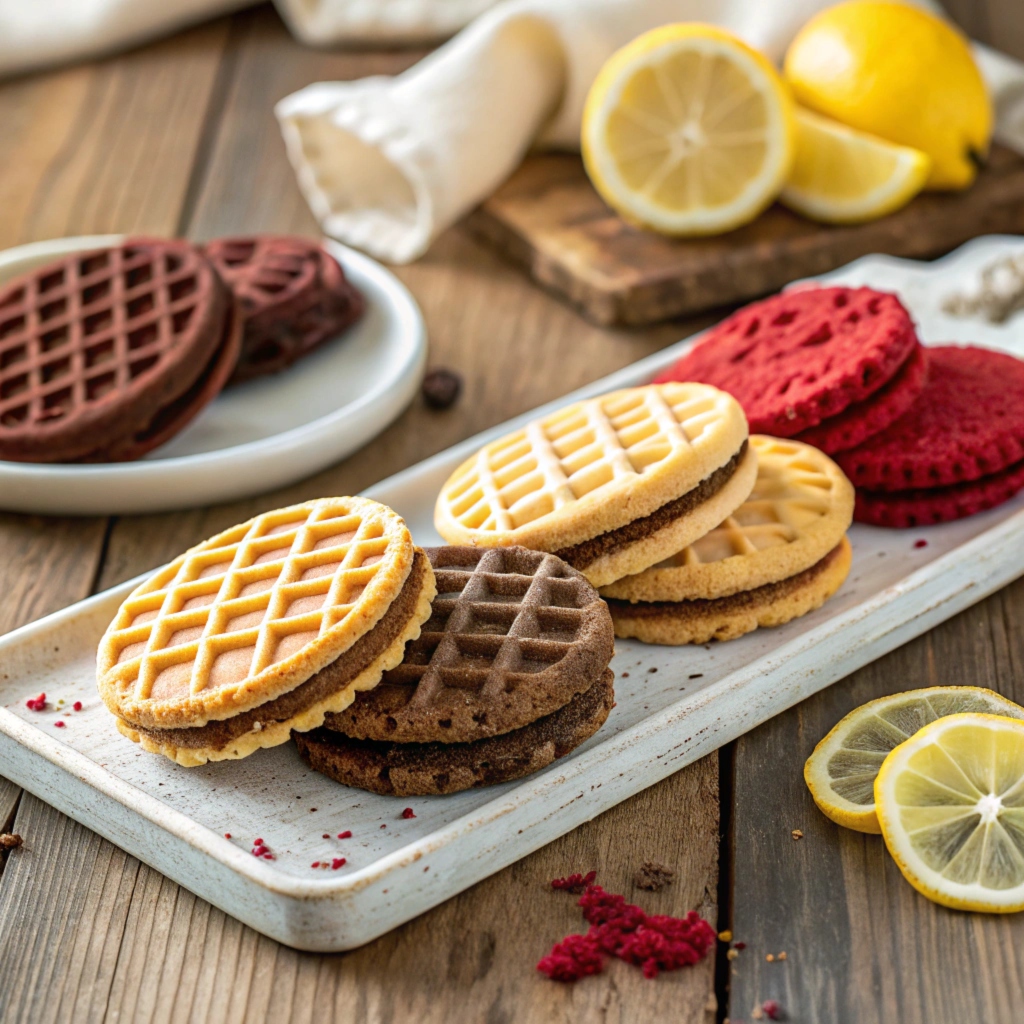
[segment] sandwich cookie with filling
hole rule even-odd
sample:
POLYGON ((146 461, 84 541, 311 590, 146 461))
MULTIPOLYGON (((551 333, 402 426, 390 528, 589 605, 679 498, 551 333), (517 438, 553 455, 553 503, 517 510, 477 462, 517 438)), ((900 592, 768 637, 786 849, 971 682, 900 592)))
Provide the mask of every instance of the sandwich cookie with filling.
POLYGON ((461 465, 442 487, 435 506, 435 527, 450 544, 495 547, 518 545, 555 554, 599 586, 641 571, 685 547, 717 525, 745 500, 756 478, 756 458, 747 445, 747 423, 739 403, 727 393, 705 384, 671 382, 622 390, 572 404, 487 445, 461 465))
POLYGON ((384 794, 413 795, 448 793, 518 778, 543 768, 579 745, 602 725, 614 703, 613 676, 609 666, 614 644, 612 623, 605 603, 582 575, 555 556, 515 547, 498 549, 447 547, 425 550, 436 573, 438 595, 420 637, 409 644, 402 664, 386 673, 378 688, 358 695, 347 709, 326 716, 323 728, 294 736, 301 754, 313 768, 343 783, 384 794))
POLYGON ((750 443, 758 458, 758 479, 747 501, 714 530, 655 567, 600 589, 610 608, 617 636, 636 638, 645 642, 674 645, 732 639, 760 627, 780 625, 821 606, 840 586, 849 572, 852 551, 844 535, 852 520, 855 491, 838 466, 821 451, 797 441, 752 434, 750 443))
POLYGON ((401 662, 407 642, 418 637, 435 592, 434 574, 424 553, 415 547, 404 521, 386 506, 362 497, 323 498, 261 515, 199 544, 145 581, 124 601, 99 644, 97 689, 122 733, 145 748, 187 766, 244 757, 257 749, 285 743, 292 732, 319 727, 327 713, 342 711, 360 691, 376 686, 384 672, 401 662))

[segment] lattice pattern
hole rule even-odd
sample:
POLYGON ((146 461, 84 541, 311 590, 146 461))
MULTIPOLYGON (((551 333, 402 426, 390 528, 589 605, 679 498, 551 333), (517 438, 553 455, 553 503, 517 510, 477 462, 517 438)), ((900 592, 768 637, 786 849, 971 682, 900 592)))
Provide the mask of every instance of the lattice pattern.
POLYGON ((717 528, 690 546, 656 566, 660 568, 704 564, 794 543, 807 532, 809 527, 833 511, 836 480, 834 466, 814 449, 804 444, 754 434, 749 440, 758 458, 758 476, 752 493, 744 503, 717 528))
POLYGON ((449 517, 465 529, 482 533, 511 531, 588 498, 592 502, 613 491, 623 492, 671 461, 694 460, 693 450, 719 425, 740 415, 732 397, 706 385, 674 383, 624 390, 572 405, 483 448, 471 462, 463 466, 446 484, 438 501, 449 517))
POLYGON ((122 696, 133 701, 168 702, 257 683, 272 669, 277 680, 299 659, 313 657, 317 646, 334 646, 334 657, 371 626, 399 592, 411 565, 413 546, 404 522, 388 508, 363 498, 325 499, 264 514, 193 549, 146 582, 125 601, 100 645, 99 676, 110 675, 122 696))
MULTIPOLYGON (((202 366, 219 343, 225 308, 224 290, 207 261, 187 244, 142 241, 67 259, 19 280, 0 295, 0 441, 63 420, 69 433, 85 427, 90 410, 108 403, 115 392, 141 392, 166 369, 166 363, 186 352, 202 366), (210 301, 214 292, 222 299, 217 305, 210 301)), ((182 391, 190 384, 194 373, 182 382, 182 391)))
POLYGON ((243 351, 234 376, 236 382, 282 370, 329 339, 337 336, 361 317, 365 306, 362 295, 348 282, 338 262, 314 242, 300 238, 266 235, 217 239, 207 244, 205 250, 242 304, 246 317, 243 351))
POLYGON ((328 719, 329 727, 379 739, 460 741, 516 728, 567 703, 575 695, 600 677, 613 653, 612 625, 606 607, 584 577, 557 557, 516 547, 484 549, 448 547, 428 550, 438 587, 431 614, 418 639, 409 642, 403 663, 385 674, 378 688, 360 696, 348 710, 328 719))

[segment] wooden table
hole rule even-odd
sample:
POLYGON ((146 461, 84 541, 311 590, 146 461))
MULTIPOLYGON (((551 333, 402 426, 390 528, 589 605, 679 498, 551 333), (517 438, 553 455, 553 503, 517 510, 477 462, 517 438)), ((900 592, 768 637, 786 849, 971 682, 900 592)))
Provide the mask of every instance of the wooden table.
MULTIPOLYGON (((1024 582, 1019 582, 935 630, 367 947, 345 955, 299 954, 253 932, 33 797, 0 779, 0 823, 24 835, 25 846, 0 863, 0 1021, 236 1021, 471 1022, 596 1021, 749 1022, 764 999, 776 998, 791 1021, 927 1024, 1024 1020, 1024 920, 952 913, 924 901, 901 878, 878 838, 840 830, 817 813, 801 780, 801 765, 815 743, 843 713, 879 694, 942 682, 984 684, 1024 702, 1024 582), (545 890, 551 877, 596 868, 602 883, 658 912, 681 913, 693 907, 747 945, 732 961, 723 955, 651 982, 621 963, 574 987, 548 982, 533 967, 552 942, 581 926, 573 901, 545 890), (675 868, 675 884, 655 895, 634 890, 632 875, 647 858, 675 868)), ((316 231, 294 183, 270 109, 275 100, 312 81, 396 72, 421 54, 319 53, 292 43, 271 8, 258 8, 119 57, 0 86, 0 247, 55 236, 114 231, 206 237, 234 231, 316 231)), ((436 414, 417 401, 389 430, 353 458, 293 488, 229 506, 158 516, 79 520, 0 515, 0 633, 162 563, 187 546, 258 511, 324 494, 352 493, 485 427, 630 363, 706 323, 692 320, 634 333, 598 330, 532 286, 457 227, 416 265, 398 270, 424 308, 434 364, 455 367, 466 377, 465 395, 455 409, 436 414)), ((1024 25, 1009 14, 1015 0, 971 7, 971 29, 1024 52, 1024 25)))

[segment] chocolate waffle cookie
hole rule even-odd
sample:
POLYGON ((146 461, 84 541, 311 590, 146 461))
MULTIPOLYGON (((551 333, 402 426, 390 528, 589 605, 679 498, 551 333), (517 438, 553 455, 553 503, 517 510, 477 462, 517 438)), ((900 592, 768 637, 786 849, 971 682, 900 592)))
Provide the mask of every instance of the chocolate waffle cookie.
POLYGON ((367 499, 344 497, 317 500, 267 513, 228 530, 191 549, 136 588, 123 603, 101 641, 97 657, 98 688, 120 731, 144 747, 187 766, 248 755, 257 749, 286 742, 291 731, 319 727, 327 711, 342 711, 358 691, 376 686, 383 672, 401 662, 407 640, 418 636, 435 592, 433 572, 425 555, 414 546, 403 520, 387 507, 367 499))
POLYGON ((359 320, 365 308, 363 297, 346 278, 338 262, 316 243, 299 237, 259 235, 217 239, 204 246, 207 254, 241 303, 245 322, 241 356, 232 379, 234 383, 280 371, 359 320))
POLYGON ((612 676, 608 668, 614 645, 611 619, 604 603, 583 575, 555 556, 516 547, 493 549, 446 547, 425 550, 434 569, 438 594, 419 638, 410 644, 401 664, 386 673, 377 689, 359 696, 347 709, 328 715, 315 735, 295 735, 300 751, 313 767, 343 782, 376 791, 403 794, 449 792, 513 778, 538 769, 575 747, 602 725, 613 703, 612 676))
POLYGON ((234 314, 234 300, 208 259, 186 242, 135 238, 113 248, 69 256, 16 278, 0 289, 0 459, 44 462, 136 458, 175 434, 215 396, 240 350, 240 322, 234 314))

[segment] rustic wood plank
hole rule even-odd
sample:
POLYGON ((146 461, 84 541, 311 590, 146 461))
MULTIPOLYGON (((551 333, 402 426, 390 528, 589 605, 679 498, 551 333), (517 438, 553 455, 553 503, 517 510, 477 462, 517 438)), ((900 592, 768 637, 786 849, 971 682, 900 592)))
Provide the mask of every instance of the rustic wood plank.
POLYGON ((217 77, 229 24, 222 20, 117 58, 18 79, 0 85, 0 135, 4 140, 4 166, 0 181, 0 247, 43 238, 109 231, 175 234, 202 137, 206 111, 217 99, 217 77))
POLYGON ((766 998, 777 998, 791 1019, 807 1024, 857 1020, 858 1024, 948 1024, 972 1020, 1000 1023, 1019 1020, 1024 998, 1024 915, 979 915, 950 911, 929 902, 906 883, 879 838, 841 829, 818 812, 802 780, 802 765, 816 743, 844 714, 867 701, 889 693, 943 683, 986 686, 1024 703, 1024 584, 1024 579, 741 738, 735 745, 735 801, 731 821, 733 872, 731 925, 736 939, 748 944, 731 966, 730 1017, 749 1021, 752 1009, 766 998), (785 962, 765 962, 766 953, 788 952, 785 962), (789 832, 801 828, 806 838, 795 842, 789 832))
POLYGON ((592 187, 579 157, 562 153, 531 156, 513 176, 468 218, 471 230, 525 269, 537 283, 569 301, 593 323, 642 325, 744 301, 778 290, 795 279, 823 273, 869 253, 884 252, 896 256, 924 258, 947 252, 978 234, 1024 231, 1024 158, 999 148, 970 190, 960 193, 923 193, 897 213, 865 224, 842 226, 817 225, 776 204, 751 223, 727 234, 700 239, 674 239, 631 225, 614 213, 592 187))

